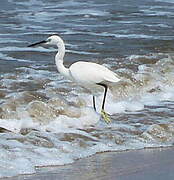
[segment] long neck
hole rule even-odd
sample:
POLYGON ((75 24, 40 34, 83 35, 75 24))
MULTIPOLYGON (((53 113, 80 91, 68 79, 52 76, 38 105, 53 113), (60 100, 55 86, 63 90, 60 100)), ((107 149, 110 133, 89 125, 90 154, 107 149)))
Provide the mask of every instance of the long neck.
POLYGON ((70 78, 69 69, 66 68, 63 63, 63 59, 65 54, 65 47, 64 43, 62 39, 60 39, 60 40, 57 44, 58 48, 58 52, 55 57, 55 60, 57 68, 60 73, 61 74, 67 78, 70 78))

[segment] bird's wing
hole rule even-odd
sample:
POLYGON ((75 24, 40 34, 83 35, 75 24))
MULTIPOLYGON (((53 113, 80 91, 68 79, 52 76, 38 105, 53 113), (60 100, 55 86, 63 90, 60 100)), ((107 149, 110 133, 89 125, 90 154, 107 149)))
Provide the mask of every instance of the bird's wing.
POLYGON ((75 63, 70 66, 70 71, 71 75, 75 81, 82 84, 82 83, 93 84, 99 83, 105 81, 112 82, 116 82, 120 81, 120 79, 117 74, 111 71, 107 68, 101 65, 95 63, 79 61, 75 63))

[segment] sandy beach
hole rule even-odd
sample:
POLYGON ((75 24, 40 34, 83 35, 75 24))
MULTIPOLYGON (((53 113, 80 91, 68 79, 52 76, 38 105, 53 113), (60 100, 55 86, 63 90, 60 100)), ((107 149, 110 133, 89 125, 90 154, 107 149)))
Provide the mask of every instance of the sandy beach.
POLYGON ((120 152, 114 152, 102 153, 89 157, 90 158, 81 159, 72 164, 67 165, 63 166, 39 168, 37 173, 33 175, 29 175, 21 176, 10 178, 5 179, 12 180, 54 180, 58 179, 63 180, 107 180, 105 179, 112 180, 165 180, 172 180, 174 177, 174 147, 166 148, 148 149, 132 151, 120 152))

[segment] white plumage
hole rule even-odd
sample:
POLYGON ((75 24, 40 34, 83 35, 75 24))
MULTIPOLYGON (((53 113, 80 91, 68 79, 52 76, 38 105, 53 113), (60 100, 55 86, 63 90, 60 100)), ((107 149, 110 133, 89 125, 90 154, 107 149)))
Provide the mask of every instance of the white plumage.
POLYGON ((70 73, 70 74, 76 83, 80 84, 85 87, 90 87, 88 86, 92 85, 90 86, 95 85, 98 83, 105 83, 106 81, 111 82, 117 82, 120 80, 117 75, 105 67, 101 65, 94 63, 90 62, 86 62, 80 61, 71 65, 69 69, 70 73))
MULTIPOLYGON (((107 68, 101 65, 94 63, 81 61, 73 63, 69 68, 66 68, 63 63, 63 59, 65 54, 65 46, 63 40, 57 35, 53 35, 49 37, 48 36, 47 40, 36 43, 33 44, 28 47, 30 47, 43 43, 53 45, 57 45, 58 49, 58 52, 55 57, 55 60, 58 71, 64 76, 75 82, 83 87, 87 88, 91 90, 91 92, 95 91, 98 87, 103 87, 104 89, 104 96, 102 105, 102 109, 101 113, 104 119, 107 123, 111 121, 110 120, 109 116, 105 113, 104 108, 105 102, 108 86, 108 82, 113 83, 120 81, 120 79, 118 75, 107 68)), ((93 105, 95 110, 96 110, 95 103, 95 98, 93 95, 93 105)))

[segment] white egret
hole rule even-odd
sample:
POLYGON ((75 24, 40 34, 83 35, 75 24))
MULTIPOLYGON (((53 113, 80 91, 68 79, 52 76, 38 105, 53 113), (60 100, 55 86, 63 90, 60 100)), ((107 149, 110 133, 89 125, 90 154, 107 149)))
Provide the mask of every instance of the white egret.
MULTIPOLYGON (((74 63, 68 68, 65 67, 63 63, 63 59, 65 54, 65 46, 64 42, 60 36, 56 35, 51 35, 51 36, 46 39, 46 40, 29 45, 28 47, 32 47, 40 44, 57 45, 58 49, 58 52, 55 57, 55 60, 57 68, 60 73, 61 74, 67 78, 77 83, 81 86, 91 90, 91 93, 99 87, 103 87, 104 89, 104 94, 103 98, 101 114, 106 123, 112 122, 111 121, 108 115, 104 110, 106 97, 108 88, 108 83, 115 83, 119 81, 120 81, 120 79, 117 74, 113 72, 107 68, 101 65, 95 63, 89 62, 79 61, 74 63)), ((93 105, 95 112, 96 110, 95 100, 95 96, 93 93, 93 105)))

